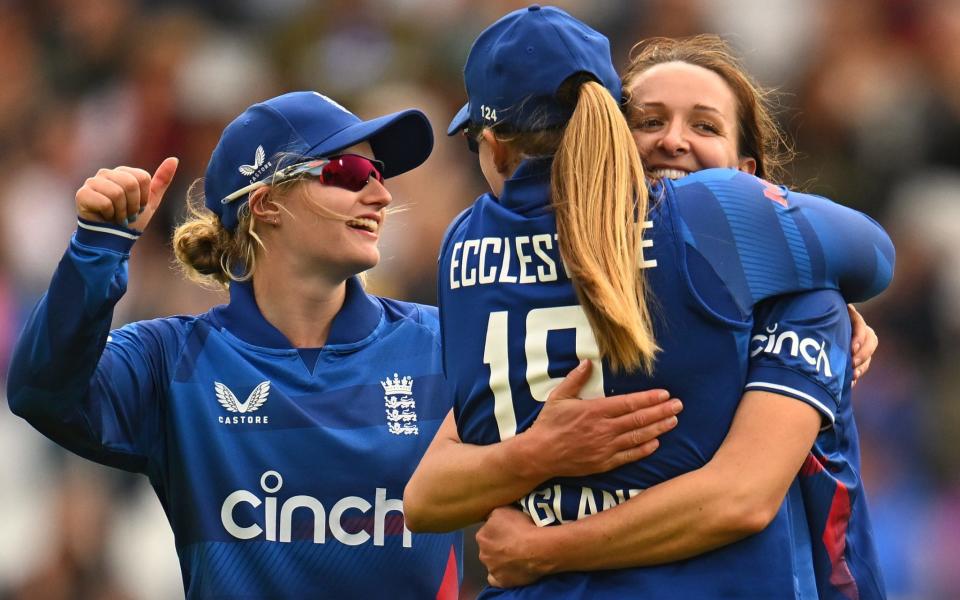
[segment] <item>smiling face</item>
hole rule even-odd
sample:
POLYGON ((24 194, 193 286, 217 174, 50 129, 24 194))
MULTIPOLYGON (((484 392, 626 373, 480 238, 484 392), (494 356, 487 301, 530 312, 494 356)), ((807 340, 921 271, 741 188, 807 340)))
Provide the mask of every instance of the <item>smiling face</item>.
MULTIPOLYGON (((372 176, 358 193, 331 185, 324 185, 317 178, 308 177, 285 191, 281 203, 283 208, 276 215, 280 225, 277 229, 276 241, 300 262, 311 268, 319 268, 345 278, 376 266, 380 258, 378 245, 380 229, 384 221, 386 208, 393 198, 381 182, 372 176)), ((362 143, 338 153, 359 155, 374 158, 369 144, 362 143)))
POLYGON ((631 82, 631 127, 648 177, 676 179, 699 170, 718 167, 733 168, 752 173, 757 169, 754 158, 741 157, 738 146, 739 130, 737 102, 733 92, 721 76, 711 70, 684 62, 669 62, 658 64, 635 76, 631 82))

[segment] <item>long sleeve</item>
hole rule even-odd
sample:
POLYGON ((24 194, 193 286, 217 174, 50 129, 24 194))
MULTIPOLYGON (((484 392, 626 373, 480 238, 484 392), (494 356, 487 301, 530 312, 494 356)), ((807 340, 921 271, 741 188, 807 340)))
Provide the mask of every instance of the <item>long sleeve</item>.
POLYGON ((151 334, 157 330, 135 325, 109 333, 114 306, 126 290, 128 254, 138 234, 130 230, 82 221, 54 275, 49 288, 32 313, 15 346, 8 379, 8 400, 12 411, 22 417, 49 438, 77 454, 101 463, 133 471, 145 471, 147 455, 158 438, 160 371, 161 354, 150 350, 159 348, 161 341, 151 334))
POLYGON ((862 301, 881 293, 892 279, 895 259, 893 244, 884 230, 870 217, 822 197, 790 191, 747 174, 725 169, 712 169, 696 173, 669 185, 667 190, 675 199, 677 232, 685 243, 688 267, 696 279, 696 270, 709 269, 725 283, 742 315, 749 315, 756 303, 773 296, 813 289, 838 289, 848 301, 862 301))

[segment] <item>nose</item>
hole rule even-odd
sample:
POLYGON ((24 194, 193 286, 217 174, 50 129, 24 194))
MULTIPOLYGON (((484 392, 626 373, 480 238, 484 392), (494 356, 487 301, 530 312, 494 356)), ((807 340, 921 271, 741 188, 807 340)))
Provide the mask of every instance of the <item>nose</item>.
POLYGON ((677 156, 685 154, 691 150, 681 122, 673 121, 669 125, 660 139, 658 145, 667 153, 672 156, 677 156))
POLYGON ((383 183, 382 183, 375 177, 371 175, 370 179, 360 192, 359 196, 360 202, 377 210, 384 208, 392 202, 392 196, 383 183))

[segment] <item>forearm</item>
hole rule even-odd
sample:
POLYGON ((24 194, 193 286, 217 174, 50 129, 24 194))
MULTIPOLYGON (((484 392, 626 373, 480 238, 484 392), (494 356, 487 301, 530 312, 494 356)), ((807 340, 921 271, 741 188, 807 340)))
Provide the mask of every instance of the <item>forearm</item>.
POLYGON ((626 503, 575 522, 538 529, 536 547, 545 574, 560 572, 623 568, 654 565, 686 559, 739 540, 762 529, 764 516, 759 512, 750 513, 751 500, 748 493, 737 499, 740 493, 730 487, 732 478, 707 466, 646 490, 626 503))
POLYGON ((495 508, 515 501, 549 476, 539 471, 536 461, 530 459, 524 433, 497 444, 482 446, 462 443, 457 436, 451 411, 408 484, 404 494, 404 509, 407 526, 414 532, 438 532, 455 530, 483 519, 495 508))
POLYGON ((40 431, 72 450, 88 455, 81 440, 89 440, 95 436, 96 420, 85 415, 85 401, 109 332, 113 307, 124 292, 126 252, 133 240, 118 238, 115 242, 112 235, 80 230, 58 267, 48 291, 35 308, 16 345, 11 362, 8 381, 8 399, 12 412, 26 419, 40 431), (100 241, 104 246, 93 246, 100 241))
POLYGON ((708 464, 701 468, 649 488, 623 504, 581 520, 559 526, 527 530, 532 553, 545 573, 645 566, 686 559, 734 542, 764 529, 775 516, 790 485, 808 453, 819 430, 820 415, 809 406, 793 399, 766 392, 753 391, 745 395, 726 440, 708 464))

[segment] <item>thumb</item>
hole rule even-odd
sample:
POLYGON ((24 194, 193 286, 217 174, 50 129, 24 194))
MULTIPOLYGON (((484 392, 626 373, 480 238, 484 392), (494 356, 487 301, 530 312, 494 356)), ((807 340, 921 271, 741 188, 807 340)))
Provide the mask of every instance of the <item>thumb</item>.
POLYGON ((130 227, 143 231, 149 223, 160 204, 173 179, 179 164, 179 159, 175 157, 167 157, 160 165, 152 176, 149 186, 149 193, 147 202, 143 209, 143 214, 132 223, 130 227))
POLYGON ((161 164, 151 178, 148 204, 155 209, 162 200, 164 195, 169 187, 177 170, 179 163, 179 159, 175 157, 167 157, 161 164))
POLYGON ((554 390, 549 394, 548 401, 554 401, 564 399, 577 399, 582 388, 588 380, 592 371, 592 361, 584 359, 580 362, 578 366, 572 370, 554 390))

